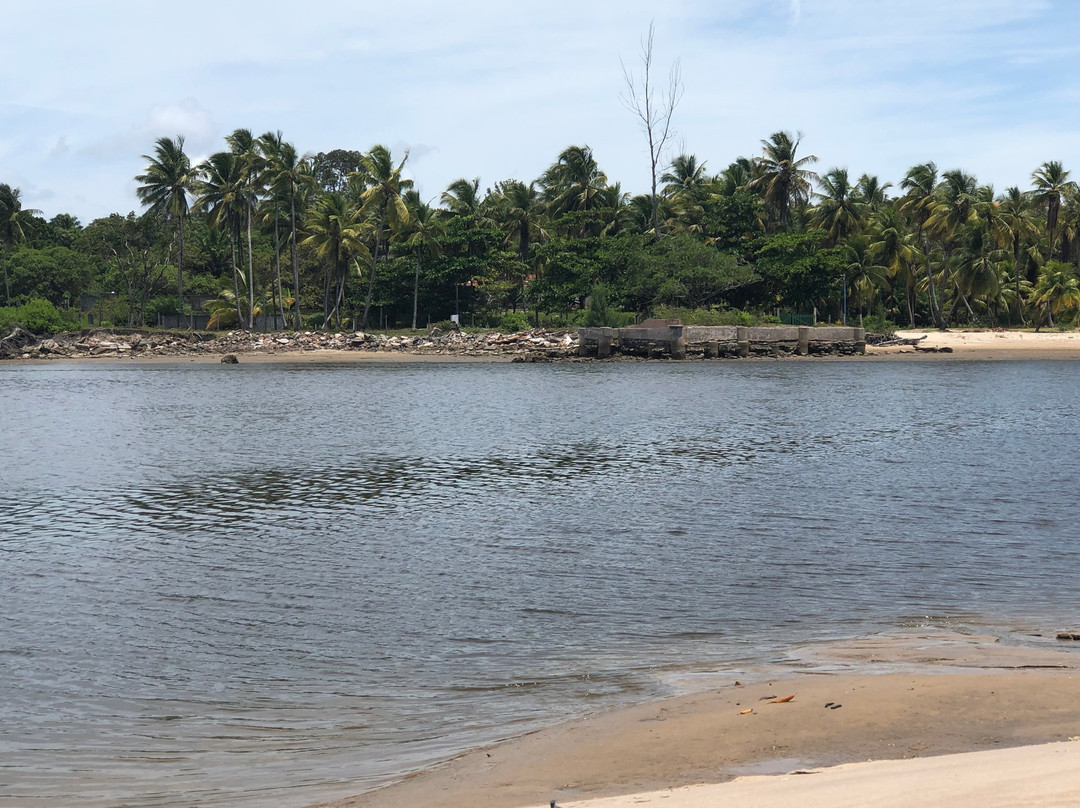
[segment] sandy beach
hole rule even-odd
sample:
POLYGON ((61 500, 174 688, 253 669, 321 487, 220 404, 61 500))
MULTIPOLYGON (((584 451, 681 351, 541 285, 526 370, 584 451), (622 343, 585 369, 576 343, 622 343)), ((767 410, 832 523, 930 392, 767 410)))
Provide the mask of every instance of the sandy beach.
POLYGON ((1080 648, 1048 641, 1037 647, 1012 647, 988 637, 967 637, 933 632, 807 647, 791 667, 753 670, 735 680, 714 669, 709 689, 576 720, 462 755, 382 789, 324 806, 336 808, 403 808, 420 805, 433 808, 544 806, 554 799, 564 808, 620 808, 641 805, 693 808, 727 804, 745 806, 941 805, 1063 805, 1080 794, 1080 648), (808 673, 792 673, 802 664, 808 673))
POLYGON ((953 329, 947 331, 925 330, 903 330, 895 332, 897 337, 905 339, 920 339, 918 347, 937 349, 948 348, 951 352, 922 352, 911 346, 867 347, 867 356, 876 358, 961 360, 1056 359, 1080 359, 1080 333, 1049 331, 998 331, 953 329))

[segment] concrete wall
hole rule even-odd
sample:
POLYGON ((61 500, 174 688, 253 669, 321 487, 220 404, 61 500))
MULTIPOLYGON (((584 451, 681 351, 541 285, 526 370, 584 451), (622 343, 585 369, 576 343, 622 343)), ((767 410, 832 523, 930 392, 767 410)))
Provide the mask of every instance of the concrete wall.
POLYGON ((640 326, 621 328, 579 328, 579 351, 581 355, 606 357, 613 351, 651 356, 660 353, 670 354, 674 358, 683 358, 688 350, 692 353, 703 353, 708 357, 723 355, 747 356, 753 353, 774 353, 781 350, 803 354, 833 350, 863 352, 865 348, 865 333, 862 329, 846 327, 771 326, 761 327, 663 325, 653 320, 640 326))

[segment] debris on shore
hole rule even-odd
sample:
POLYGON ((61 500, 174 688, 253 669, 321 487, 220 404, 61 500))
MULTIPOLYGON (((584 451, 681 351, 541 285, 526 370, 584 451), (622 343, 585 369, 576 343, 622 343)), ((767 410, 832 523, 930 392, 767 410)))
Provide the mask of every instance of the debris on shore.
POLYGON ((165 357, 260 354, 330 351, 347 351, 481 357, 504 357, 523 362, 549 361, 577 356, 577 334, 560 330, 534 329, 511 334, 433 330, 424 335, 398 336, 360 332, 331 333, 314 331, 261 333, 241 330, 216 335, 203 332, 165 332, 128 329, 103 329, 64 333, 40 340, 21 329, 0 343, 0 359, 31 359, 165 357))

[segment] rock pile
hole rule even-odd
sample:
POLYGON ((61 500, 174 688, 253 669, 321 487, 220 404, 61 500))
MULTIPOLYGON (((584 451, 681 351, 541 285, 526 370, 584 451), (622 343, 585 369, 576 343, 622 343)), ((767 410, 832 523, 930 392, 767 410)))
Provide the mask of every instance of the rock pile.
POLYGON ((343 351, 390 352, 429 355, 508 357, 516 361, 543 361, 573 357, 577 352, 577 337, 568 332, 537 329, 511 334, 475 334, 456 331, 443 332, 436 328, 421 336, 389 336, 371 333, 280 332, 268 333, 233 331, 218 335, 195 332, 143 332, 132 330, 92 330, 62 334, 39 341, 25 331, 16 339, 4 340, 0 348, 0 358, 59 358, 156 356, 160 357, 235 354, 274 354, 336 350, 343 351))

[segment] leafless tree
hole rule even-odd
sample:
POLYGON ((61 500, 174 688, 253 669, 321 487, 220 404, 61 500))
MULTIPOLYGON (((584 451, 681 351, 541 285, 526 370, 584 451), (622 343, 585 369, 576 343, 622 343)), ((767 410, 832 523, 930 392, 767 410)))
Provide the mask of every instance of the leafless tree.
POLYGON ((653 80, 654 23, 650 23, 647 39, 641 43, 640 72, 632 73, 620 59, 627 91, 620 98, 628 110, 636 116, 647 138, 650 154, 652 214, 655 236, 660 237, 657 187, 662 155, 667 144, 675 134, 671 126, 673 114, 683 92, 680 65, 677 59, 669 69, 667 91, 658 91, 653 80))

